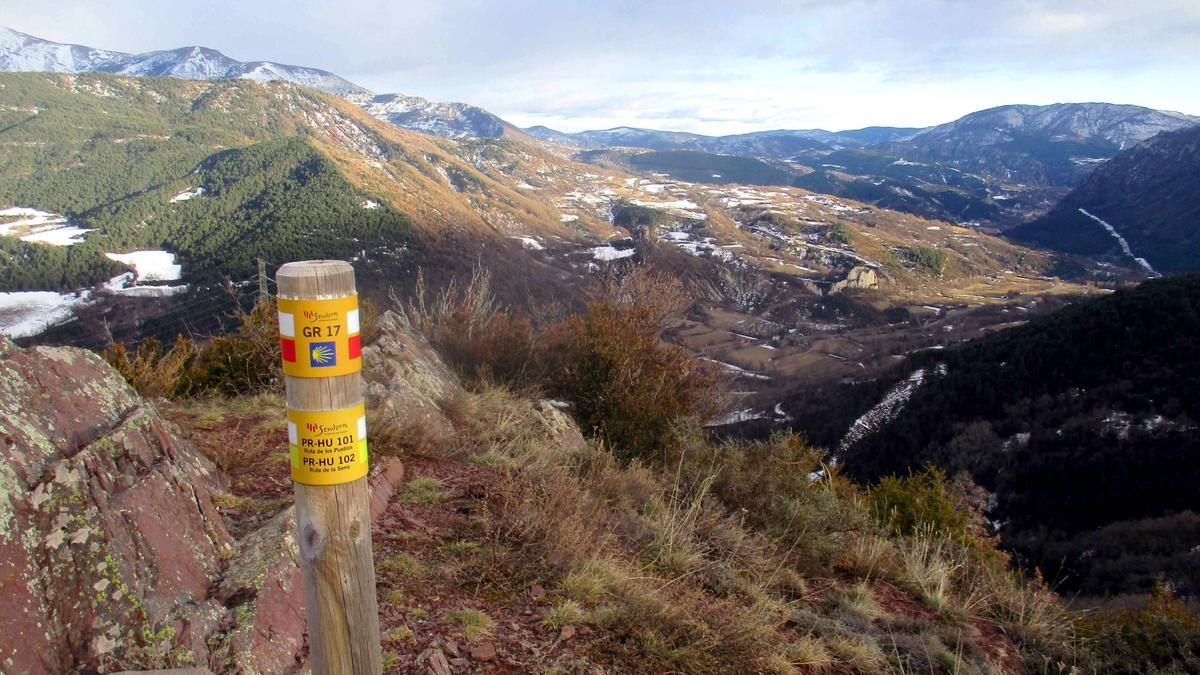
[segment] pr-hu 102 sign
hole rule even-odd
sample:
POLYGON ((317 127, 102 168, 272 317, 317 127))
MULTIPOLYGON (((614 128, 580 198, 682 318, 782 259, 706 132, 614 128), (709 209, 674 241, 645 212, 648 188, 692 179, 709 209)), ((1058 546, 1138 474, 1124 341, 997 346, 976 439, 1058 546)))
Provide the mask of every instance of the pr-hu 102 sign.
POLYGON ((331 411, 302 411, 287 409, 287 422, 291 459, 292 477, 295 482, 310 485, 331 485, 349 482, 365 476, 368 471, 368 457, 364 405, 360 404, 354 407, 331 411))
POLYGON ((357 294, 344 297, 329 299, 278 299, 278 315, 283 372, 287 375, 298 377, 331 377, 361 371, 361 343, 357 294))

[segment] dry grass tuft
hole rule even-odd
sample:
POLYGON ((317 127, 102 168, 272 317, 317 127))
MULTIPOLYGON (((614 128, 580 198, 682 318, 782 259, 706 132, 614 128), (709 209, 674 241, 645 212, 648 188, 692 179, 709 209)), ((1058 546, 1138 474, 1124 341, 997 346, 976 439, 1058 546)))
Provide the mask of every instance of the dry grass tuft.
MULTIPOLYGON (((1012 653, 1014 644, 987 645, 1008 637, 1022 650, 1066 655, 1055 662, 1068 662, 1072 638, 1062 622, 1067 615, 1053 595, 1015 582, 989 544, 928 529, 902 534, 873 518, 862 492, 820 461, 821 454, 796 436, 782 435, 763 441, 715 444, 687 425, 672 428, 671 451, 648 460, 615 456, 602 441, 565 443, 559 414, 507 388, 482 384, 443 404, 455 428, 454 453, 469 457, 472 465, 495 468, 496 482, 489 487, 487 507, 495 519, 496 545, 517 565, 536 565, 539 577, 556 580, 555 601, 542 620, 549 629, 586 624, 594 628, 588 647, 612 662, 652 671, 709 672, 805 672, 846 669, 868 672, 951 669, 957 672, 985 672, 992 668, 988 653, 1012 653), (987 622, 1000 627, 1002 637, 974 628, 987 622)), ((422 500, 426 494, 442 494, 442 486, 433 482, 406 489, 406 499, 422 500)), ((472 543, 452 542, 442 547, 469 557, 472 543)))
POLYGON ((461 635, 468 641, 475 641, 491 635, 496 627, 493 619, 483 611, 471 608, 465 608, 450 612, 446 617, 456 624, 461 635))
POLYGON ((422 504, 432 504, 444 500, 449 494, 442 482, 436 478, 430 477, 421 477, 409 481, 405 486, 401 494, 402 500, 422 504))

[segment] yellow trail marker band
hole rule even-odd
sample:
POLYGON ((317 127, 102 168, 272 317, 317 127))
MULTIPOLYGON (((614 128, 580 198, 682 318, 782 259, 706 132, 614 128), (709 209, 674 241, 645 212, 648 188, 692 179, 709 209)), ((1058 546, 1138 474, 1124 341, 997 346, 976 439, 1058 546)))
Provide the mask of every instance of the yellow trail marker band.
POLYGON ((361 342, 357 294, 333 299, 278 299, 278 316, 282 365, 284 373, 289 376, 318 378, 350 374, 361 371, 361 342))
POLYGON ((332 411, 311 411, 287 410, 287 422, 291 460, 292 477, 295 482, 310 485, 332 485, 354 481, 368 473, 365 409, 361 402, 358 406, 332 411))

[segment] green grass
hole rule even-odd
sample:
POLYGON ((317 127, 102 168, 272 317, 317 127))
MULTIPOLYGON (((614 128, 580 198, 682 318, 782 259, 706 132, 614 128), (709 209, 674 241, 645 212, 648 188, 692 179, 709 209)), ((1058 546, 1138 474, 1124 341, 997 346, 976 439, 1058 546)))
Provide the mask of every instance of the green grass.
POLYGON ((408 482, 401 495, 405 501, 422 504, 433 504, 443 500, 449 495, 441 481, 432 477, 421 477, 408 482))
POLYGON ((428 569, 424 563, 411 555, 404 553, 399 553, 385 559, 379 563, 378 568, 382 572, 406 578, 419 578, 426 575, 428 569))
POLYGON ((479 609, 465 608, 448 613, 447 617, 457 625, 462 636, 469 641, 474 641, 491 635, 495 628, 495 622, 489 615, 479 609))
POLYGON ((541 623, 551 630, 557 630, 568 625, 578 625, 583 623, 586 615, 578 603, 572 600, 566 600, 556 605, 545 613, 541 623))

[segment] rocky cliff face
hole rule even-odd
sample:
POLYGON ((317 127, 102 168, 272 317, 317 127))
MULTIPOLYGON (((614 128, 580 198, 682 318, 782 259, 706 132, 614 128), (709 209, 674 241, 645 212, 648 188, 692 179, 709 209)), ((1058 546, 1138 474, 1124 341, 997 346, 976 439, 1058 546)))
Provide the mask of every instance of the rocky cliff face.
POLYGON ((6 672, 48 673, 135 666, 159 649, 174 649, 173 633, 204 621, 209 586, 215 581, 233 544, 211 499, 221 480, 212 464, 174 436, 169 424, 96 354, 72 348, 18 348, 6 340, 0 343, 0 588, 7 610, 0 613, 0 659, 6 672))

